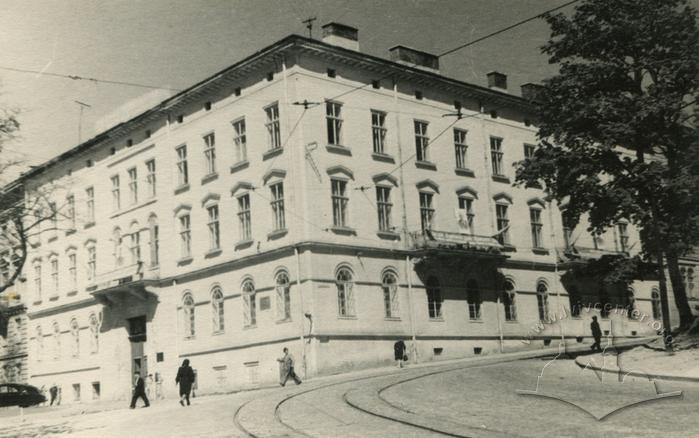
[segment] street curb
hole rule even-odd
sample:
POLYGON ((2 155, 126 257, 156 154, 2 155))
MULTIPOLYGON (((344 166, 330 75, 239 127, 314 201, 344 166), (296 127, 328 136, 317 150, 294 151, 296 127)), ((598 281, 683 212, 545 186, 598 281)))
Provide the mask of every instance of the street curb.
POLYGON ((678 376, 665 374, 650 373, 631 371, 606 367, 600 367, 593 365, 588 362, 583 362, 583 359, 591 355, 575 357, 575 363, 581 368, 588 368, 592 370, 615 374, 629 375, 635 377, 647 378, 648 380, 652 380, 656 379, 659 380, 678 381, 699 383, 699 377, 678 376))

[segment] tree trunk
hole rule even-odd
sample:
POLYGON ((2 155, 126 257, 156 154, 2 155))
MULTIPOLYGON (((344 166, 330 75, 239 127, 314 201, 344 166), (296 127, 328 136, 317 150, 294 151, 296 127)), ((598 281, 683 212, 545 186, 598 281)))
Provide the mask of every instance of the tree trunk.
POLYGON ((694 319, 689 304, 679 266, 678 257, 676 253, 672 251, 667 251, 666 255, 667 261, 667 266, 676 306, 679 312, 680 318, 680 331, 683 331, 687 329, 691 326, 694 319))

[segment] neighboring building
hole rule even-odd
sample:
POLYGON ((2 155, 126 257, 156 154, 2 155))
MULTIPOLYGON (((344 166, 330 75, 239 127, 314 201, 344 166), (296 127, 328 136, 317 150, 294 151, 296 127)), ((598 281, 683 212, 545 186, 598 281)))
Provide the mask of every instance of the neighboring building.
MULTIPOLYGON (((391 61, 360 53, 355 29, 337 24, 325 25, 323 42, 299 36, 289 36, 24 175, 22 181, 28 194, 46 184, 56 184, 52 202, 63 206, 60 221, 36 238, 25 268, 29 291, 30 384, 62 386, 64 402, 129 397, 133 370, 160 377, 166 395, 173 395, 176 368, 187 357, 198 373, 198 392, 222 391, 274 380, 278 374, 276 358, 287 345, 297 358, 299 374, 316 375, 391 362, 395 339, 407 339, 413 359, 421 361, 524 348, 540 348, 563 335, 568 343, 589 334, 589 315, 570 304, 600 301, 637 309, 633 319, 602 310, 602 328, 622 337, 654 333, 654 282, 636 282, 630 291, 604 287, 593 279, 561 279, 562 270, 591 258, 637 251, 637 233, 625 224, 593 240, 583 229, 565 229, 557 206, 548 202, 541 190, 513 187, 514 164, 530 154, 536 138, 531 101, 508 93, 505 75, 489 73, 490 89, 440 76, 437 57, 401 46, 391 49, 391 61), (564 319, 537 330, 539 320, 555 319, 554 314, 564 319)), ((536 90, 527 84, 525 94, 536 90)))
POLYGON ((26 309, 21 300, 21 294, 17 292, 18 288, 10 287, 0 294, 0 383, 27 383, 27 335, 26 330, 27 324, 26 309))
POLYGON ((699 315, 699 247, 693 247, 684 257, 680 258, 680 271, 685 288, 685 290, 693 315, 699 315))

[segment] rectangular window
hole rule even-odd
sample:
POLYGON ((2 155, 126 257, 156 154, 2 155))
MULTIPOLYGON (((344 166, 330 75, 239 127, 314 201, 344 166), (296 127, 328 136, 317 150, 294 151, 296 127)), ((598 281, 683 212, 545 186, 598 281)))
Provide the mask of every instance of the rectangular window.
POLYGON ((216 173, 215 159, 216 161, 215 146, 215 133, 211 133, 203 137, 205 145, 204 153, 206 161, 207 171, 207 176, 216 173))
POLYGON ((57 259, 53 259, 52 261, 51 259, 51 281, 52 291, 54 296, 58 295, 59 291, 59 287, 58 266, 58 261, 57 259))
POLYGON ((149 221, 150 248, 150 263, 151 267, 157 267, 159 264, 159 226, 156 221, 157 219, 153 218, 153 219, 149 221))
POLYGON ((156 160, 152 159, 146 162, 147 174, 146 178, 148 187, 148 193, 150 197, 156 197, 156 166, 155 161, 156 160))
POLYGON ((77 290, 77 257, 74 253, 68 255, 69 267, 70 289, 72 291, 77 290))
POLYGON ((626 223, 620 223, 616 226, 618 227, 619 235, 620 250, 623 252, 627 252, 629 248, 628 243, 629 242, 628 227, 626 223))
POLYGON ((385 141, 387 130, 385 126, 386 117, 386 113, 384 112, 372 110, 371 112, 372 130, 373 152, 380 154, 385 154, 385 141))
POLYGON ((187 258, 191 256, 191 228, 190 216, 187 214, 179 217, 180 230, 181 252, 181 258, 187 258))
POLYGON ((137 230, 130 235, 130 245, 131 263, 134 265, 140 263, 141 259, 140 242, 140 234, 137 230))
POLYGON ((269 149, 272 150, 280 148, 282 146, 281 139, 280 125, 279 114, 279 108, 277 103, 265 108, 267 120, 265 125, 267 129, 268 133, 268 141, 269 149))
POLYGON ((376 187, 376 188, 377 207, 379 230, 382 231, 392 231, 391 216, 392 203, 390 197, 390 187, 376 187))
POLYGON ((189 181, 188 173, 187 152, 187 148, 185 144, 176 148, 177 158, 178 181, 178 185, 181 186, 187 185, 189 181))
POLYGON ((94 282, 96 275, 96 249, 93 245, 87 248, 88 257, 87 268, 87 278, 90 283, 94 282))
POLYGON ((427 131, 428 127, 428 122, 414 121, 415 140, 416 146, 416 157, 417 161, 429 161, 428 149, 429 143, 429 139, 427 131))
POLYGON ((535 146, 533 145, 528 144, 524 144, 523 149, 524 147, 524 155, 525 159, 530 159, 534 157, 535 150, 535 146))
POLYGON ((473 208, 473 199, 462 196, 458 198, 458 202, 459 216, 458 220, 459 222, 460 228, 470 234, 474 234, 474 222, 475 214, 473 208))
POLYGON ((129 184, 130 202, 132 205, 138 203, 138 189, 137 168, 132 168, 128 170, 129 184))
POLYGON ((341 112, 342 104, 328 101, 326 104, 326 118, 327 128, 328 144, 337 145, 342 145, 341 133, 342 123, 341 112))
POLYGON ((34 265, 34 283, 35 297, 37 301, 41 301, 42 291, 42 272, 41 265, 42 264, 38 263, 34 265))
POLYGON ((69 223, 69 230, 75 230, 76 226, 76 218, 75 203, 75 199, 73 195, 69 195, 67 198, 67 215, 69 223))
POLYGON ((208 216, 208 222, 207 224, 209 232, 209 250, 216 250, 220 248, 220 239, 219 216, 219 210, 217 205, 214 205, 207 208, 208 216))
POLYGON ((74 384, 72 384, 73 392, 74 398, 73 396, 74 401, 79 402, 81 399, 81 385, 78 383, 74 384))
POLYGON ((246 241, 252 239, 251 232, 251 213, 250 198, 248 194, 244 194, 238 198, 238 213, 240 229, 240 237, 241 241, 246 241))
POLYGON ((236 156, 237 162, 247 161, 246 128, 245 119, 241 119, 232 123, 235 132, 234 136, 234 140, 236 156))
POLYGON ((532 239, 532 244, 534 248, 543 248, 543 235, 542 233, 543 225, 541 221, 541 209, 530 209, 530 219, 532 239))
POLYGON ((503 162, 502 139, 495 137, 490 137, 490 145, 491 155, 492 171, 493 175, 502 176, 504 175, 503 170, 503 162))
POLYGON ((508 206, 503 204, 496 204, 497 232, 498 230, 497 238, 501 245, 510 245, 509 234, 509 227, 508 210, 508 206))
POLYGON ((433 194, 429 193, 420 192, 419 195, 420 208, 421 226, 421 230, 424 232, 431 229, 433 224, 435 211, 433 207, 433 194))
POLYGON ((274 230, 280 230, 285 229, 285 214, 284 197, 283 182, 278 182, 280 183, 275 184, 270 187, 272 196, 271 205, 274 217, 274 230))
POLYGON ((454 144, 455 150, 456 168, 463 169, 468 168, 467 154, 467 150, 466 137, 467 131, 459 129, 454 129, 454 144))
POLYGON ((331 179, 332 202, 333 208, 333 225, 337 227, 347 227, 347 211, 349 198, 348 198, 346 190, 347 182, 343 180, 331 179))
POLYGON ((113 211, 118 211, 120 208, 120 183, 118 174, 111 177, 112 189, 113 211))
POLYGON ((95 223, 95 207, 94 188, 90 187, 86 189, 86 201, 87 219, 88 223, 95 223))

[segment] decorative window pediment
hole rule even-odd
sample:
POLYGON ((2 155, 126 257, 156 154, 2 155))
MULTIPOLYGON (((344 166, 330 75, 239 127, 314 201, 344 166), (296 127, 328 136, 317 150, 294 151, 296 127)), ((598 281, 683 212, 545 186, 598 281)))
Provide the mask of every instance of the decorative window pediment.
POLYGON ((248 191, 253 190, 254 186, 251 183, 242 181, 236 184, 231 190, 231 196, 236 197, 240 196, 248 191))
POLYGON ((417 183, 416 186, 419 191, 438 193, 439 193, 439 186, 437 183, 430 179, 426 179, 417 183))
POLYGON ((390 184, 396 187, 398 186, 398 181, 396 177, 388 173, 381 173, 372 177, 373 180, 375 184, 386 183, 390 184))
POLYGON ((344 166, 340 165, 329 167, 326 171, 328 175, 334 178, 343 178, 354 180, 354 173, 348 168, 344 166))
POLYGON ((281 180, 285 178, 286 174, 286 170, 280 169, 271 169, 263 175, 263 184, 266 185, 271 182, 276 182, 277 180, 281 180))

